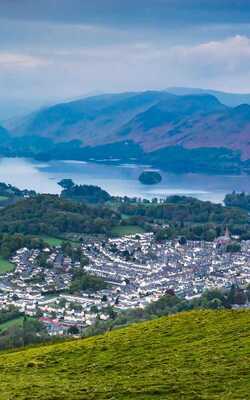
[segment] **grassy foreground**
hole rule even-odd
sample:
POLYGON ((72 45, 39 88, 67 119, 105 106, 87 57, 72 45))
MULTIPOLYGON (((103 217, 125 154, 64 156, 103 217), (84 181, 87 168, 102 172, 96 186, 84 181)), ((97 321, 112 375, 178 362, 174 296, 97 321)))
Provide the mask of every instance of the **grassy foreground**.
POLYGON ((181 314, 131 326, 108 333, 102 336, 13 352, 0 354, 0 399, 17 399, 70 400, 74 399, 89 400, 129 400, 133 399, 140 400, 178 400, 187 399, 248 400, 250 391, 250 311, 200 311, 181 314))

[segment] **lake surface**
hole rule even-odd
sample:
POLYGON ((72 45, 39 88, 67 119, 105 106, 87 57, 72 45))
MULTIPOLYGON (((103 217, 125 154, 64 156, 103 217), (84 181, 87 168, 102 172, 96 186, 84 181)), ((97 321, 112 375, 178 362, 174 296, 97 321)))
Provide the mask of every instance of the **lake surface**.
POLYGON ((162 183, 152 186, 145 186, 138 181, 138 177, 143 170, 147 169, 146 166, 134 165, 109 165, 72 161, 62 161, 40 162, 29 159, 15 158, 0 158, 0 181, 14 185, 22 189, 33 189, 41 193, 60 193, 61 189, 56 183, 64 178, 71 178, 76 184, 88 184, 97 185, 108 191, 111 195, 126 195, 132 197, 140 197, 150 199, 154 197, 164 198, 169 195, 176 194, 196 197, 202 200, 209 200, 215 202, 222 202, 226 193, 232 192, 233 190, 250 192, 250 177, 245 175, 237 176, 214 176, 199 174, 174 174, 165 172, 161 172, 162 178, 162 183))

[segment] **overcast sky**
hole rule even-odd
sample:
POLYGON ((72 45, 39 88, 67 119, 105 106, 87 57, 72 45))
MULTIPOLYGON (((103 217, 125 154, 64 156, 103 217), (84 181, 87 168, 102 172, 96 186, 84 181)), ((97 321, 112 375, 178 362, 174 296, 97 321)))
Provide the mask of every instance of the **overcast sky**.
POLYGON ((0 106, 4 99, 15 103, 20 101, 47 102, 80 96, 86 93, 152 89, 163 89, 169 86, 187 86, 220 89, 225 91, 250 92, 250 0, 0 0, 0 106))

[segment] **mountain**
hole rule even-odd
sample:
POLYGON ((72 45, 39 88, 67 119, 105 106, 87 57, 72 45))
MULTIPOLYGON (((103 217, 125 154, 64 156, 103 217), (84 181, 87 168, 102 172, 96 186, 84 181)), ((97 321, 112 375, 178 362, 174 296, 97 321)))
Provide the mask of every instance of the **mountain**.
POLYGON ((249 104, 250 106, 250 93, 231 93, 208 89, 193 88, 177 87, 169 87, 168 89, 167 87, 167 92, 172 93, 176 95, 190 95, 209 94, 214 96, 222 103, 230 107, 234 107, 238 106, 242 104, 249 104))
MULTIPOLYGON (((139 114, 127 124, 123 128, 119 133, 121 135, 126 135, 126 138, 130 139, 139 144, 148 152, 165 147, 177 145, 186 145, 188 137, 192 139, 192 145, 187 147, 203 147, 199 145, 196 146, 196 136, 198 133, 195 124, 201 124, 206 120, 210 121, 213 117, 223 115, 227 112, 227 108, 223 105, 214 97, 210 95, 189 95, 187 96, 176 96, 175 98, 165 99, 159 102, 142 113, 139 114)), ((211 144, 207 143, 208 147, 216 145, 214 141, 211 144)))
POLYGON ((146 151, 150 151, 171 146, 180 145, 185 148, 222 147, 240 151, 243 159, 250 159, 250 105, 241 105, 234 108, 227 108, 217 101, 214 97, 207 95, 203 96, 180 96, 172 107, 162 101, 128 123, 126 129, 127 137, 142 145, 146 151))
POLYGON ((250 346, 250 311, 198 311, 179 314, 129 326, 123 329, 118 329, 101 336, 49 345, 1 353, 0 389, 2 399, 39 400, 51 399, 70 400, 101 400, 108 399, 125 400, 129 399, 154 400, 204 399, 211 400, 233 400, 249 398, 250 378, 249 350, 250 346))
POLYGON ((78 139, 85 145, 96 145, 117 140, 115 134, 122 126, 137 115, 158 102, 164 97, 169 97, 173 98, 176 96, 158 92, 153 92, 133 93, 110 94, 91 97, 67 103, 63 103, 43 109, 24 118, 14 123, 16 124, 10 126, 12 134, 16 136, 35 135, 49 138, 58 142, 67 140, 78 139))
POLYGON ((10 154, 37 157, 41 159, 60 158, 81 160, 90 159, 98 160, 109 159, 118 159, 122 161, 128 161, 132 159, 175 171, 237 173, 243 170, 250 171, 250 105, 242 104, 235 107, 229 107, 219 101, 217 97, 210 94, 196 94, 178 95, 162 91, 148 91, 135 93, 108 94, 90 97, 79 100, 59 104, 35 112, 6 126, 9 130, 13 139, 5 153, 10 154), (172 155, 171 164, 165 156, 170 150, 172 155), (184 157, 179 157, 178 152, 184 157))

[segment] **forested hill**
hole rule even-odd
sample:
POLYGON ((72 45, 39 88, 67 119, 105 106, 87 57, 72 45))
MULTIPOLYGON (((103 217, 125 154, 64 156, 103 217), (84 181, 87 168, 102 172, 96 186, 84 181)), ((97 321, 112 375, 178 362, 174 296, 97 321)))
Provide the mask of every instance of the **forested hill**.
POLYGON ((36 235, 42 233, 53 235, 57 235, 60 233, 74 232, 79 233, 106 233, 119 221, 118 214, 113 210, 103 206, 91 206, 84 203, 79 203, 67 200, 56 195, 37 195, 37 196, 21 200, 15 204, 5 208, 0 211, 0 232, 9 234, 18 233, 36 235))
POLYGON ((76 191, 65 191, 69 197, 54 195, 37 195, 19 200, 13 205, 0 209, 0 234, 48 235, 58 237, 68 234, 75 234, 79 237, 83 234, 104 234, 112 237, 113 228, 130 227, 145 231, 155 232, 158 239, 173 239, 179 236, 184 236, 190 240, 213 240, 224 233, 226 225, 232 234, 237 235, 246 240, 250 238, 250 228, 248 212, 235 207, 225 207, 221 205, 186 197, 174 196, 169 197, 162 203, 154 201, 136 201, 136 199, 108 197, 109 201, 103 203, 99 203, 99 194, 102 198, 107 193, 95 188, 86 192, 89 187, 76 186, 76 191), (95 199, 97 203, 85 203, 86 193, 93 194, 91 201, 95 199), (84 193, 84 200, 81 199, 84 193), (75 195, 79 192, 80 196, 75 195))
POLYGON ((39 400, 55 399, 66 400, 170 400, 192 400, 196 399, 211 400, 238 400, 249 399, 250 383, 250 339, 249 335, 250 325, 250 311, 196 311, 158 319, 148 322, 132 325, 126 328, 113 331, 101 336, 53 345, 31 348, 13 352, 0 354, 0 390, 2 399, 39 400))

